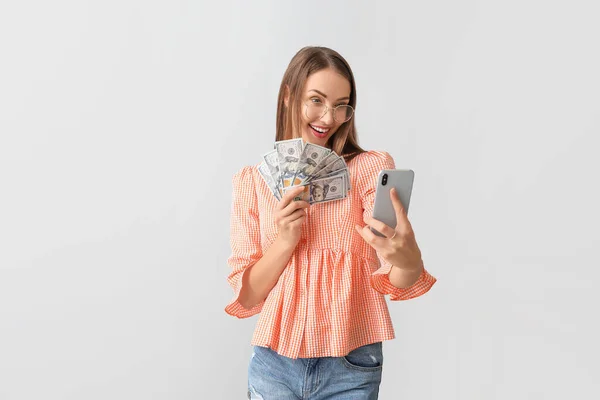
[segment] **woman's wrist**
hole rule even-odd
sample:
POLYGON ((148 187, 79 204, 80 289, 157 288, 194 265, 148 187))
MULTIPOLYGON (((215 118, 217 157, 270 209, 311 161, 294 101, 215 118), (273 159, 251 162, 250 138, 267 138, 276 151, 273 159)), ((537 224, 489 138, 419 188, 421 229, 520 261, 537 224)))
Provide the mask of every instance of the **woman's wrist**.
POLYGON ((291 242, 285 239, 280 236, 278 236, 273 244, 282 251, 292 253, 297 245, 298 242, 291 242))
POLYGON ((417 268, 405 269, 399 267, 393 266, 390 271, 389 276, 390 282, 395 286, 402 289, 409 287, 416 283, 424 270, 424 266, 422 262, 417 268))

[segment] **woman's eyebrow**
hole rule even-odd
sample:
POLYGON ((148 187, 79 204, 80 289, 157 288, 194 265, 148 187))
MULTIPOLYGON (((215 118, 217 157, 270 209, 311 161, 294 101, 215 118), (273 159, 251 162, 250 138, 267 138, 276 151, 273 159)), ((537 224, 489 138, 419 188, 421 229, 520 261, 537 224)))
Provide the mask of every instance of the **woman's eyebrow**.
MULTIPOLYGON (((309 91, 313 91, 316 92, 325 98, 327 98, 327 96, 325 94, 318 90, 314 89, 310 89, 309 91)), ((338 99, 337 100, 337 101, 344 100, 348 100, 351 98, 347 97, 343 97, 338 99)))

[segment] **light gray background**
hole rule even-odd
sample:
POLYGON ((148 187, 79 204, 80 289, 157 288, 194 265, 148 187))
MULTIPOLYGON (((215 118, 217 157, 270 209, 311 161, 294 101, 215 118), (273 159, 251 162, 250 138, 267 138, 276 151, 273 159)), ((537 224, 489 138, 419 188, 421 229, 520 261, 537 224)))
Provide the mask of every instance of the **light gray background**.
POLYGON ((353 66, 358 86, 357 124, 362 147, 390 151, 399 168, 413 168, 416 176, 410 216, 428 268, 439 280, 433 290, 420 299, 390 304, 398 339, 383 344, 386 357, 381 399, 538 399, 595 398, 599 396, 597 281, 600 276, 598 192, 600 113, 599 8, 594 1, 336 1, 268 2, 82 1, 1 1, 0 18, 0 400, 245 399, 249 344, 256 319, 236 320, 222 311, 233 294, 226 282, 232 174, 245 165, 254 164, 273 144, 277 92, 283 72, 294 53, 304 45, 324 45, 339 50, 353 66))

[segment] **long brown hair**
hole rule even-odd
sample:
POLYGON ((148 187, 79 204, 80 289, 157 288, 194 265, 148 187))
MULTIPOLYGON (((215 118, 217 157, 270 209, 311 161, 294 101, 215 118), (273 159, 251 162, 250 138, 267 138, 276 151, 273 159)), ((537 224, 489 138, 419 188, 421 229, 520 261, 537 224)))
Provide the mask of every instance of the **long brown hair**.
MULTIPOLYGON (((325 47, 304 47, 297 52, 290 62, 281 82, 277 106, 276 131, 276 141, 300 137, 301 121, 300 114, 302 105, 301 99, 307 78, 314 73, 327 68, 331 68, 348 80, 351 86, 349 105, 356 109, 356 86, 352 71, 348 63, 340 54, 333 50, 325 47), (289 88, 289 99, 287 108, 285 102, 287 88, 289 88)), ((364 151, 358 144, 357 133, 354 121, 355 115, 351 119, 341 125, 328 141, 331 149, 348 161, 364 151)))

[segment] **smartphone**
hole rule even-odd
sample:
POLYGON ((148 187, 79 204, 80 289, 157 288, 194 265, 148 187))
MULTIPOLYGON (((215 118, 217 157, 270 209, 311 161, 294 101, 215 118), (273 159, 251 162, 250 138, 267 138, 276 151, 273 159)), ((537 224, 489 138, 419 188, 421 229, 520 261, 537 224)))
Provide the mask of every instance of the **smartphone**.
MULTIPOLYGON (((379 173, 374 205, 373 216, 372 217, 395 229, 397 223, 396 216, 396 212, 393 206, 390 195, 390 189, 395 188, 399 196, 406 213, 408 213, 414 178, 414 171, 409 169, 392 169, 388 170, 383 170, 379 173)), ((372 232, 378 236, 385 237, 383 234, 371 227, 372 232)))

